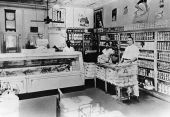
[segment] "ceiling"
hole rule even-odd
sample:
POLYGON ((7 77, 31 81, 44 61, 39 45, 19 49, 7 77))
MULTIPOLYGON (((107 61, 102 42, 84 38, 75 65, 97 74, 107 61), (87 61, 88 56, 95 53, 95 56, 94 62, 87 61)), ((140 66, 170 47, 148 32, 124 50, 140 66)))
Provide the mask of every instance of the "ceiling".
MULTIPOLYGON (((107 4, 114 1, 118 1, 116 0, 57 0, 57 3, 60 5, 65 6, 78 7, 82 7, 95 8, 99 7, 105 4, 107 4)), ((50 1, 54 1, 56 0, 52 0, 50 1)))
MULTIPOLYGON (((49 4, 52 5, 56 5, 56 4, 60 6, 69 7, 79 7, 83 8, 81 7, 86 8, 96 8, 101 6, 105 4, 107 4, 114 1, 118 1, 116 0, 48 0, 49 4)), ((47 0, 0 0, 0 2, 4 2, 17 3, 21 3, 36 4, 45 4, 47 0)))
POLYGON ((15 2, 20 3, 32 3, 30 4, 34 3, 39 4, 43 4, 43 1, 45 0, 0 0, 0 2, 4 2, 17 3, 15 2))

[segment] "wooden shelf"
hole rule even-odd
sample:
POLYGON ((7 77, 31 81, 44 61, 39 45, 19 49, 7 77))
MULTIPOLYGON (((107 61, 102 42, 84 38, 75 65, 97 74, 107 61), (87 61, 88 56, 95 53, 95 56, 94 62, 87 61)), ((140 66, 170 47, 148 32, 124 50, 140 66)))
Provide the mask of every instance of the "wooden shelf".
POLYGON ((155 79, 152 77, 141 75, 137 74, 142 77, 146 77, 151 79, 155 79))
POLYGON ((160 60, 162 59, 157 59, 158 61, 170 63, 170 61, 160 60))
POLYGON ((152 60, 154 60, 154 58, 144 57, 140 56, 137 58, 141 59, 152 60))
POLYGON ((170 81, 165 80, 163 79, 159 79, 158 77, 158 80, 165 81, 163 82, 170 83, 170 81))
POLYGON ((154 42, 154 40, 135 40, 135 42, 154 42))
POLYGON ((163 69, 158 69, 158 71, 167 72, 165 73, 170 73, 170 71, 162 70, 163 69))
POLYGON ((157 49, 157 51, 169 52, 170 52, 170 50, 161 50, 157 49))
MULTIPOLYGON (((161 32, 170 31, 170 27, 163 27, 165 28, 159 27, 161 28, 154 28, 142 29, 130 30, 122 31, 123 32, 127 33, 128 32, 134 32, 132 33, 139 32, 155 32, 156 31, 161 32)), ((120 31, 120 32, 121 32, 121 31, 120 31)))
POLYGON ((143 67, 138 65, 138 67, 142 68, 151 69, 153 70, 154 68, 143 67))
POLYGON ((165 101, 170 102, 170 96, 166 94, 161 93, 153 90, 151 91, 143 88, 139 88, 140 90, 145 92, 153 96, 165 101))
POLYGON ((147 49, 138 49, 141 51, 153 51, 155 50, 147 49))
POLYGON ((157 42, 170 42, 170 40, 157 40, 157 42))

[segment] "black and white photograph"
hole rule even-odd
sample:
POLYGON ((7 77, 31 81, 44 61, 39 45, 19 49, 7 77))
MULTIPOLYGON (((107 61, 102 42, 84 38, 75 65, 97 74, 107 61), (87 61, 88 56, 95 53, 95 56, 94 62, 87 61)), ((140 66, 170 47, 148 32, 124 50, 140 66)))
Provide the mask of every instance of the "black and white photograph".
POLYGON ((0 97, 0 117, 170 117, 170 12, 170 0, 0 0, 0 97))

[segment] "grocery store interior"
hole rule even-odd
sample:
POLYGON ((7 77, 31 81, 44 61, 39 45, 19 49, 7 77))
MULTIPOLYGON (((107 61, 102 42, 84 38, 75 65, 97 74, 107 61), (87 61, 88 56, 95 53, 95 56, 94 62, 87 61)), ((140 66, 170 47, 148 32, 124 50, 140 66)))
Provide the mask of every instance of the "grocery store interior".
POLYGON ((0 97, 0 117, 169 117, 170 115, 170 36, 170 18, 169 9, 170 0, 0 0, 0 97))

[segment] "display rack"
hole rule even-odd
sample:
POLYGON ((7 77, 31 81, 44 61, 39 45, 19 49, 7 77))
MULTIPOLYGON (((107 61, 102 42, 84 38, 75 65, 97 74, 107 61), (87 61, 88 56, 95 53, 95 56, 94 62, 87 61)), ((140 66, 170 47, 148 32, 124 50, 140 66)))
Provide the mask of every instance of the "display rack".
POLYGON ((1 54, 0 57, 0 82, 9 82, 14 88, 18 88, 20 94, 33 92, 42 91, 60 88, 79 86, 84 85, 84 72, 82 56, 81 52, 66 53, 60 52, 52 53, 45 53, 25 54, 21 53, 15 54, 17 53, 9 54, 1 54))
POLYGON ((119 38, 120 36, 118 30, 121 30, 118 28, 98 28, 100 29, 96 29, 96 37, 98 40, 99 45, 98 50, 98 54, 102 54, 102 51, 105 47, 105 43, 108 42, 109 42, 113 50, 115 50, 115 52, 118 56, 119 52, 119 38))
POLYGON ((119 56, 121 59, 121 55, 125 49, 127 45, 126 40, 128 36, 130 36, 134 38, 135 44, 139 47, 140 53, 138 63, 138 74, 139 86, 144 89, 148 91, 154 92, 155 95, 156 91, 158 93, 164 95, 170 96, 170 77, 169 79, 170 73, 169 67, 170 63, 169 61, 170 59, 170 39, 169 41, 170 35, 170 29, 167 27, 166 22, 158 23, 143 24, 143 23, 130 26, 124 26, 124 29, 119 31, 110 31, 111 28, 104 28, 96 29, 96 37, 98 38, 99 42, 99 55, 101 52, 102 48, 100 47, 103 43, 103 39, 105 39, 101 36, 105 36, 108 35, 110 39, 109 41, 112 41, 112 37, 116 39, 118 44, 118 50, 119 56), (114 36, 117 35, 119 36, 114 36))
POLYGON ((71 29, 67 29, 67 39, 70 40, 72 48, 73 46, 76 51, 81 51, 82 53, 83 49, 83 37, 84 29, 79 29, 81 28, 77 29, 79 28, 75 29, 77 28, 69 28, 71 29))
POLYGON ((164 31, 158 31, 157 34, 157 54, 158 52, 157 61, 157 71, 158 69, 157 78, 157 91, 161 93, 170 95, 170 81, 169 74, 170 76, 169 66, 170 50, 169 52, 170 48, 170 31, 168 30, 164 31))
POLYGON ((85 34, 84 32, 83 45, 84 54, 90 53, 97 52, 98 43, 97 39, 95 39, 92 32, 86 32, 85 34))
POLYGON ((98 40, 94 38, 94 36, 90 29, 74 28, 68 28, 67 31, 67 39, 71 41, 71 46, 73 46, 76 51, 80 51, 82 52, 84 61, 91 62, 95 62, 97 59, 96 54, 97 52, 98 44, 98 40), (89 55, 93 56, 93 58, 89 58, 88 54, 91 54, 89 55), (94 59, 95 57, 96 59, 94 59), (93 54, 95 55, 92 55, 93 54), (89 60, 90 59, 92 60, 89 60))
POLYGON ((140 29, 128 31, 124 31, 126 34, 126 32, 130 32, 134 34, 134 36, 135 44, 139 46, 140 50, 140 53, 138 63, 138 78, 141 85, 145 90, 153 91, 155 95, 155 92, 159 92, 159 96, 162 92, 163 95, 170 95, 169 68, 169 54, 170 50, 169 46, 170 42, 169 40, 170 34, 170 29, 161 27, 161 28, 144 29, 140 29))
POLYGON ((114 50, 115 54, 114 52, 114 57, 118 58, 116 61, 114 60, 115 63, 118 62, 119 58, 120 60, 120 54, 119 56, 120 52, 119 40, 120 36, 119 31, 123 30, 122 29, 122 27, 114 27, 112 28, 102 28, 94 29, 95 34, 94 32, 95 37, 98 41, 98 47, 97 54, 98 54, 97 56, 102 54, 102 50, 105 49, 105 43, 108 42, 110 43, 110 47, 114 50))
POLYGON ((123 39, 127 39, 127 36, 131 36, 134 40, 135 45, 137 45, 138 46, 140 50, 140 54, 138 60, 138 80, 141 87, 142 85, 142 88, 145 88, 149 90, 153 90, 155 88, 156 91, 157 84, 156 83, 155 84, 156 80, 154 76, 156 76, 156 65, 155 67, 156 62, 155 57, 156 53, 155 48, 155 32, 152 30, 134 30, 128 31, 129 30, 121 32, 123 39))

